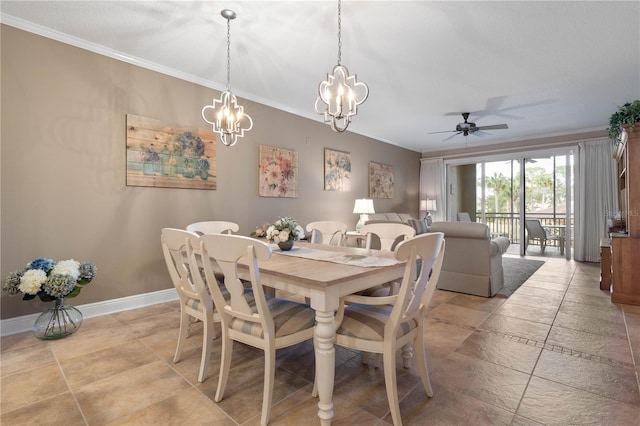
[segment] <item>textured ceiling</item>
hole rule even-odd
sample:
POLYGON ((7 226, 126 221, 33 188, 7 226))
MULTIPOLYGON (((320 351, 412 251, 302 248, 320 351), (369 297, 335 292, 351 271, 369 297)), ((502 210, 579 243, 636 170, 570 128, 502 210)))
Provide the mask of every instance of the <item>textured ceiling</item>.
MULTIPOLYGON (((640 2, 518 1, 444 1, 344 1, 342 5, 342 64, 369 86, 370 93, 348 130, 420 152, 435 151, 604 130, 610 116, 620 104, 640 98, 640 2), (432 132, 454 130, 462 112, 471 112, 470 120, 481 126, 506 123, 510 129, 489 131, 468 136, 432 132)), ((7 1, 0 2, 3 23, 217 89, 224 89, 226 82, 226 23, 219 10, 231 7, 239 16, 231 24, 231 86, 236 95, 321 122, 313 107, 319 83, 337 62, 337 1, 7 1)))

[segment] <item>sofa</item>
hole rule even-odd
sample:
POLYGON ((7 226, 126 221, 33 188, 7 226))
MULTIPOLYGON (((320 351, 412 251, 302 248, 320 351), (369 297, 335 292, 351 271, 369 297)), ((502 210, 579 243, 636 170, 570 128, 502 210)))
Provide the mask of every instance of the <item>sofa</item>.
POLYGON ((446 244, 444 259, 437 287, 439 289, 486 297, 493 297, 504 285, 504 278, 502 262, 502 256, 510 245, 509 239, 504 237, 491 238, 488 226, 482 223, 470 222, 434 222, 431 227, 431 232, 443 232, 446 244))
POLYGON ((365 223, 395 222, 408 224, 413 227, 416 231, 416 235, 418 235, 429 231, 429 228, 424 220, 416 219, 410 214, 406 213, 398 213, 393 212, 389 213, 376 213, 368 215, 369 219, 365 223))

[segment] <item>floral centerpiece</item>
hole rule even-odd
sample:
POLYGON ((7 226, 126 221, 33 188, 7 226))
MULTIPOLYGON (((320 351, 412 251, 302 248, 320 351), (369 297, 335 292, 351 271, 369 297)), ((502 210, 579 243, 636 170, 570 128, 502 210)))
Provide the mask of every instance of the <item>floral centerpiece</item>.
POLYGON ((54 339, 64 337, 76 331, 82 322, 82 314, 75 308, 64 305, 64 298, 71 298, 77 296, 83 287, 89 283, 95 278, 97 269, 94 264, 87 262, 79 262, 73 259, 65 260, 57 262, 48 258, 39 258, 30 262, 22 269, 9 273, 1 290, 12 296, 23 293, 23 300, 31 300, 36 297, 45 302, 54 301, 54 306, 43 313, 36 321, 33 330, 37 337, 44 339, 54 339))
POLYGON ((300 239, 305 234, 302 228, 292 217, 283 217, 278 220, 267 228, 266 233, 266 237, 269 242, 277 244, 283 250, 289 250, 293 246, 293 242, 300 239))

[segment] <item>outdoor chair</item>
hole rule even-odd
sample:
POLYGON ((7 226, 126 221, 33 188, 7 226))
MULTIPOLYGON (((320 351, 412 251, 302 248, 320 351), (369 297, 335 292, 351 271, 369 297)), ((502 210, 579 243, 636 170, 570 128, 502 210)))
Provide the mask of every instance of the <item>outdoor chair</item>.
POLYGON ((548 230, 543 227, 538 219, 527 219, 525 224, 527 232, 527 237, 525 240, 525 252, 530 242, 538 241, 541 247, 541 254, 544 254, 546 246, 548 241, 559 241, 559 236, 551 234, 548 230))
POLYGON ((457 216, 458 221, 469 222, 471 222, 471 220, 470 216, 468 212, 459 212, 458 211, 457 216))

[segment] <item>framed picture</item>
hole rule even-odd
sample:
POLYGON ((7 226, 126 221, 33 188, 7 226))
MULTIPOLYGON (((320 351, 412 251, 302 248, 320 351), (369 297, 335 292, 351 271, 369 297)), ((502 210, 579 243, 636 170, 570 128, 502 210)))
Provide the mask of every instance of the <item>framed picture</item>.
POLYGON ((296 151, 282 148, 260 145, 259 148, 259 196, 272 197, 298 198, 298 159, 296 151))
POLYGON ((324 187, 325 191, 330 191, 351 192, 351 160, 350 153, 331 149, 325 147, 324 154, 324 187))
POLYGON ((206 130, 193 128, 186 128, 156 120, 127 114, 126 119, 126 186, 136 186, 215 190, 217 186, 216 159, 216 142, 215 133, 206 130))
POLYGON ((393 198, 394 190, 394 179, 392 166, 373 162, 369 162, 369 198, 393 198))

